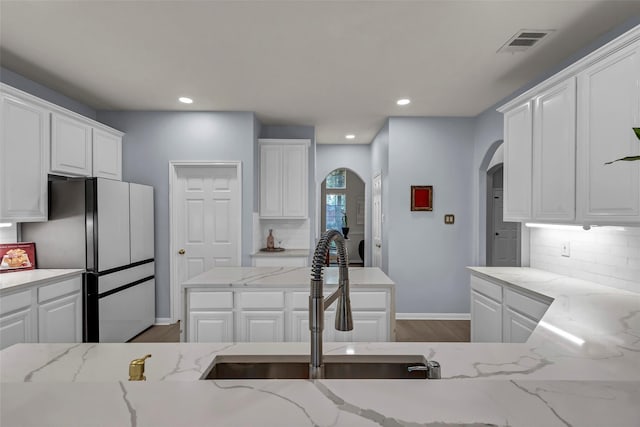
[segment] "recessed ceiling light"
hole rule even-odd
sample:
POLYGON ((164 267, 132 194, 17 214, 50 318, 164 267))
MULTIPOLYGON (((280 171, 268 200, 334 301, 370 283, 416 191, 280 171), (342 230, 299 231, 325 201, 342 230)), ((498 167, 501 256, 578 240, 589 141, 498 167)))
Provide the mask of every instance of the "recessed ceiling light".
POLYGON ((191 98, 185 97, 181 97, 180 96, 179 101, 186 104, 190 104, 194 102, 193 101, 191 98))
POLYGON ((407 98, 397 99, 397 105, 398 105, 402 106, 407 105, 411 102, 410 99, 407 98))
POLYGON ((353 134, 348 134, 344 136, 346 137, 344 138, 349 139, 355 139, 355 135, 353 134))

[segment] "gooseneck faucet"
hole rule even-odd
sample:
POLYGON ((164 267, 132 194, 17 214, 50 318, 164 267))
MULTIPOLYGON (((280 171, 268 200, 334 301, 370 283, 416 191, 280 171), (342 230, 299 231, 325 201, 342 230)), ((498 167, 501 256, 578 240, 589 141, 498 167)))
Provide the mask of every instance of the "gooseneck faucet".
POLYGON ((321 237, 316 247, 312 262, 309 303, 309 322, 311 351, 310 356, 310 380, 324 377, 322 357, 323 349, 324 311, 338 298, 338 303, 335 321, 335 330, 348 331, 353 330, 353 323, 349 293, 348 258, 344 239, 341 233, 336 230, 327 230, 321 237), (323 293, 324 282, 323 277, 323 267, 332 240, 336 243, 339 267, 338 289, 325 299, 323 293))

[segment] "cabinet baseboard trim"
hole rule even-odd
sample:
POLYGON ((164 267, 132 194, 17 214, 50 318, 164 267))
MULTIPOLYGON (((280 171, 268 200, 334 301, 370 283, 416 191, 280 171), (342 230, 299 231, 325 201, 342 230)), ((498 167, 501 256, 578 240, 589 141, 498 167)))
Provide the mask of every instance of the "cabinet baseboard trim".
POLYGON ((172 319, 169 317, 165 318, 156 318, 155 321, 155 325, 168 325, 172 324, 172 319))
POLYGON ((396 313, 396 320, 470 320, 470 313, 396 313))

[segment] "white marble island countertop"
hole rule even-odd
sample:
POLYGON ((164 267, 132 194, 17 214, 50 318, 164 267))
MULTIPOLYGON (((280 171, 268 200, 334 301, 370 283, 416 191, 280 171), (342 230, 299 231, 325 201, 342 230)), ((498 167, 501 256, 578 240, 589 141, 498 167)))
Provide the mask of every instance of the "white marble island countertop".
MULTIPOLYGON (((222 268, 215 268, 201 274, 183 283, 182 286, 186 288, 193 287, 230 287, 263 286, 267 287, 310 286, 310 267, 224 267, 222 268)), ((358 267, 349 267, 349 280, 351 285, 382 286, 393 286, 394 282, 378 268, 358 267)), ((324 280, 326 285, 337 286, 338 280, 338 267, 323 268, 324 280)))
POLYGON ((293 426, 316 425, 358 426, 473 425, 526 426, 640 426, 640 297, 636 294, 530 269, 478 269, 477 272, 555 299, 542 320, 579 336, 584 342, 578 345, 539 325, 526 344, 421 343, 325 343, 324 354, 418 354, 442 364, 442 380, 331 380, 199 381, 217 355, 308 354, 308 343, 128 344, 22 344, 0 351, 1 409, 0 424, 10 426, 74 425, 197 426, 293 426), (146 382, 127 382, 128 361, 148 353, 154 355, 147 361, 146 382))

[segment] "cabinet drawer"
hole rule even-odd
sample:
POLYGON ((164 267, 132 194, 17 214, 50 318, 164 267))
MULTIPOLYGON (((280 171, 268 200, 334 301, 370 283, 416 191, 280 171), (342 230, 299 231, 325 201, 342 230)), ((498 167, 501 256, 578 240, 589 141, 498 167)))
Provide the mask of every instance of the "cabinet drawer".
POLYGON ((509 289, 504 289, 505 304, 520 313, 528 316, 536 321, 540 320, 548 308, 549 304, 544 303, 509 289))
POLYGON ((382 310, 386 309, 387 305, 387 292, 373 291, 368 292, 352 292, 350 297, 352 309, 357 310, 375 310, 379 309, 382 310))
POLYGON ((23 308, 31 306, 31 290, 27 290, 21 292, 5 296, 0 299, 0 315, 4 315, 4 314, 23 308))
POLYGON ((40 287, 38 290, 38 302, 41 303, 45 301, 72 293, 81 291, 82 287, 82 280, 81 276, 76 276, 78 277, 71 278, 64 281, 40 287))
POLYGON ((498 302, 502 302, 502 287, 496 284, 472 275, 471 278, 471 288, 482 294, 491 298, 498 302))
POLYGON ((200 309, 233 309, 233 292, 226 291, 222 292, 192 291, 189 294, 189 310, 200 309))
POLYGON ((284 292, 278 291, 280 292, 244 292, 240 293, 239 307, 247 309, 263 309, 267 308, 280 309, 284 308, 284 292))

